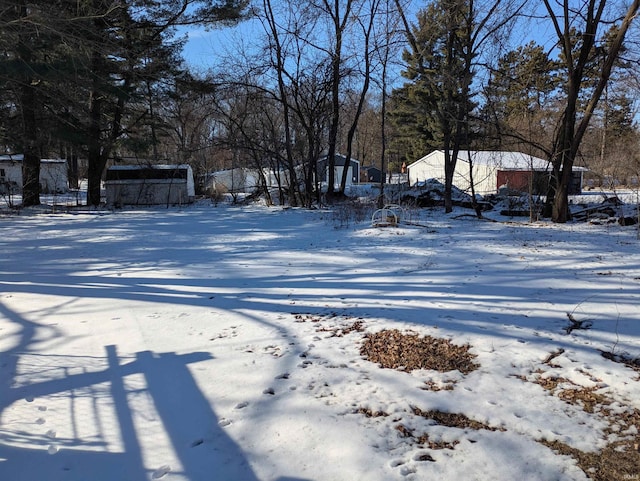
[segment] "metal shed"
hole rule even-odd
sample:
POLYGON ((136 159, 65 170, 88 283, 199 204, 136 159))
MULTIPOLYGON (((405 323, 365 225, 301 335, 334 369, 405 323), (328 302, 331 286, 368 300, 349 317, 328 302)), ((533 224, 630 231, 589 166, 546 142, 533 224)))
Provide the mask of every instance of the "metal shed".
POLYGON ((189 165, 121 165, 113 166, 107 169, 105 184, 107 205, 113 206, 136 205, 176 205, 192 203, 195 199, 195 187, 192 169, 189 165))

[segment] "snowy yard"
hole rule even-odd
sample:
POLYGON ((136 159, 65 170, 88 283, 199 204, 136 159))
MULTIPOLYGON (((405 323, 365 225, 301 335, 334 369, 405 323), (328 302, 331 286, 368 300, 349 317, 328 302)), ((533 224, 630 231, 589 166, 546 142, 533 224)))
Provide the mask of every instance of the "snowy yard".
MULTIPOLYGON (((636 226, 493 222, 423 211, 423 225, 379 229, 363 221, 338 230, 329 212, 291 209, 197 205, 183 209, 142 209, 109 213, 87 212, 0 216, 0 479, 10 481, 132 481, 162 479, 168 481, 253 481, 532 480, 640 479, 640 368, 640 246, 636 226), (362 356, 361 348, 372 335, 380 333, 450 341, 449 348, 468 346, 469 370, 384 368, 362 356)), ((403 344, 389 342, 389 356, 397 355, 403 344)))

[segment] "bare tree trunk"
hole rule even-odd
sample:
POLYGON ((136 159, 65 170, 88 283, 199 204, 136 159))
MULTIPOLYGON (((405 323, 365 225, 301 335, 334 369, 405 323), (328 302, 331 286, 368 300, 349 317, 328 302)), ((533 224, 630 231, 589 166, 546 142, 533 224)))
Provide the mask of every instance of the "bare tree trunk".
MULTIPOLYGON (((37 93, 34 79, 28 74, 23 78, 19 93, 20 98, 23 156, 22 173, 23 177, 22 194, 22 205, 28 207, 40 204, 40 152, 38 146, 38 132, 36 116, 37 93)), ((19 60, 30 69, 34 60, 29 36, 30 32, 20 33, 17 49, 19 60)), ((20 11, 20 17, 25 18, 30 14, 25 1, 19 3, 20 11)))
POLYGON ((384 192, 386 176, 386 147, 387 143, 386 128, 387 82, 387 78, 388 50, 386 47, 382 68, 381 91, 382 89, 381 110, 381 122, 380 127, 381 143, 380 166, 380 193, 377 204, 379 208, 384 208, 385 196, 384 192))
POLYGON ((92 95, 90 110, 90 123, 88 131, 88 171, 87 178, 88 182, 87 205, 98 206, 101 201, 101 178, 106 164, 106 160, 103 156, 101 138, 101 129, 102 101, 99 93, 94 91, 92 95))
POLYGON ((289 183, 288 187, 289 203, 292 206, 298 206, 296 173, 294 166, 294 158, 292 150, 292 143, 290 121, 290 111, 288 97, 284 79, 285 69, 285 61, 277 25, 278 25, 273 11, 271 0, 264 0, 263 5, 264 9, 267 14, 267 20, 274 43, 273 47, 275 56, 277 75, 278 88, 283 109, 284 126, 285 136, 285 147, 287 159, 287 167, 289 174, 289 183))
POLYGON ((331 18, 333 26, 334 42, 334 51, 332 52, 331 73, 332 112, 329 131, 327 165, 328 163, 328 178, 327 197, 329 201, 335 192, 335 159, 341 110, 340 101, 340 89, 342 78, 342 74, 341 70, 342 64, 343 34, 347 25, 347 21, 350 19, 352 0, 347 0, 344 13, 341 13, 341 0, 333 0, 333 6, 329 0, 323 0, 324 5, 331 18))
MULTIPOLYGON (((345 193, 347 176, 352 154, 353 141, 358 125, 369 88, 371 80, 371 61, 370 42, 378 7, 378 1, 371 2, 367 25, 361 24, 364 35, 364 62, 365 68, 362 89, 361 89, 355 114, 347 136, 347 149, 345 163, 345 167, 343 170, 340 186, 340 192, 345 193)), ((360 18, 358 22, 362 21, 360 18)))
POLYGON ((578 151, 596 107, 610 78, 613 66, 618 57, 626 34, 640 7, 640 0, 635 0, 631 2, 615 31, 615 35, 608 45, 600 75, 596 86, 587 100, 587 104, 578 121, 578 100, 582 90, 585 69, 589 63, 592 50, 596 42, 598 27, 606 24, 612 32, 611 22, 603 18, 607 4, 606 0, 589 0, 581 10, 573 13, 568 0, 561 2, 562 11, 558 13, 554 10, 555 2, 551 5, 550 0, 543 0, 563 51, 565 66, 567 70, 567 99, 563 115, 556 133, 551 161, 553 166, 553 176, 549 201, 552 206, 552 221, 560 223, 570 220, 569 202, 568 198, 572 175, 572 170, 578 151), (582 43, 576 57, 573 49, 573 30, 575 26, 573 17, 583 20, 582 43))
POLYGON ((36 93, 34 88, 30 85, 23 85, 21 94, 22 118, 24 155, 22 169, 23 178, 22 193, 22 205, 25 207, 40 205, 40 153, 38 147, 38 141, 37 126, 35 110, 35 102, 36 93))

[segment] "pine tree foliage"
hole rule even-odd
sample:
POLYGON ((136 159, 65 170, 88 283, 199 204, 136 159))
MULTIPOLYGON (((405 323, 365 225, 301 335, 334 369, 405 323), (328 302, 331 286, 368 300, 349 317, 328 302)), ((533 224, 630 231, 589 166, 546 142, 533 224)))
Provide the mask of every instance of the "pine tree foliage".
POLYGON ((181 73, 183 68, 179 54, 182 44, 174 38, 175 26, 196 24, 208 26, 235 21, 245 14, 248 2, 244 0, 58 0, 50 1, 0 0, 0 63, 0 82, 3 87, 3 107, 21 121, 18 132, 10 118, 3 125, 3 142, 8 148, 25 152, 23 198, 25 206, 39 203, 38 179, 39 159, 66 144, 78 150, 88 159, 88 202, 95 205, 100 202, 100 180, 108 159, 124 149, 153 156, 162 131, 162 124, 156 116, 166 80, 181 73))

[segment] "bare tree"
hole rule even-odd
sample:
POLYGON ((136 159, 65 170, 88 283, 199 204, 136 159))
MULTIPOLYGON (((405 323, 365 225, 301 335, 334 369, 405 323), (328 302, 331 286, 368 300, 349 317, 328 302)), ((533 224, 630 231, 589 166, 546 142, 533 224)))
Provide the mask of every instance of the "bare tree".
POLYGON ((326 49, 331 59, 331 100, 332 112, 329 129, 327 161, 328 159, 327 197, 331 199, 335 190, 335 157, 341 118, 340 88, 345 76, 344 67, 344 40, 351 16, 352 8, 354 4, 353 0, 320 0, 317 7, 321 13, 329 18, 331 27, 330 32, 334 43, 326 49))
POLYGON ((353 142, 363 110, 371 82, 372 72, 372 62, 374 58, 372 50, 376 45, 373 38, 375 32, 374 27, 378 16, 380 12, 381 0, 372 0, 368 5, 368 11, 363 11, 354 18, 356 22, 362 30, 362 54, 363 70, 361 73, 361 78, 362 82, 358 97, 356 108, 347 134, 347 147, 345 158, 345 164, 340 183, 339 192, 344 194, 345 190, 347 177, 349 171, 348 167, 352 158, 353 142))
POLYGON ((582 2, 576 2, 568 0, 557 1, 543 0, 546 12, 557 36, 565 73, 564 89, 566 94, 563 113, 555 134, 551 156, 553 170, 552 189, 548 201, 552 211, 551 216, 553 221, 561 223, 570 219, 569 203, 568 198, 573 166, 588 127, 608 82, 624 41, 626 35, 640 8, 640 0, 633 0, 625 7, 618 2, 602 0, 590 0, 582 2), (590 89, 586 88, 587 68, 592 61, 596 50, 603 58, 594 88, 590 89), (604 45, 598 45, 605 33, 614 33, 604 45))

